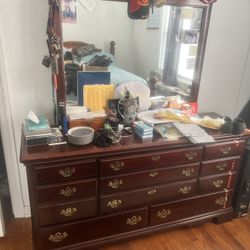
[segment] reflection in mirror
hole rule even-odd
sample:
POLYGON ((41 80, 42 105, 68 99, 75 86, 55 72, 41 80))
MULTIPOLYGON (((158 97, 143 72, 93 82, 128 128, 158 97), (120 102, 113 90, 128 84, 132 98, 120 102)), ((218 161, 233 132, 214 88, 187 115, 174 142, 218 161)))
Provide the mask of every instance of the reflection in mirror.
MULTIPOLYGON (((132 20, 127 17, 127 3, 121 2, 112 2, 98 1, 96 6, 90 13, 84 8, 78 5, 77 22, 73 24, 67 23, 62 24, 63 34, 67 100, 73 102, 79 102, 79 96, 82 96, 81 89, 77 88, 77 71, 91 70, 87 65, 107 65, 101 69, 110 71, 110 83, 115 85, 115 87, 137 83, 137 92, 143 89, 148 89, 151 96, 174 96, 179 95, 185 100, 189 100, 193 82, 196 73, 197 57, 197 53, 200 48, 200 35, 203 23, 203 7, 190 7, 164 6, 160 8, 155 8, 153 13, 148 20, 132 20), (103 56, 98 58, 99 64, 95 64, 96 56, 103 56), (78 43, 72 43, 69 41, 78 41, 78 43)), ((98 71, 101 68, 93 68, 98 71)), ((101 79, 99 83, 104 83, 101 79)))

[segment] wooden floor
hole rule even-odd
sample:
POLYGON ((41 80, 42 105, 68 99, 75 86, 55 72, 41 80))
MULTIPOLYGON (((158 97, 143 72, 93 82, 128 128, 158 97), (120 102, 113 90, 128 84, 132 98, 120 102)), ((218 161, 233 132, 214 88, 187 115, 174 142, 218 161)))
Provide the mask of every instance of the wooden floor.
MULTIPOLYGON (((233 221, 218 225, 210 223, 197 227, 192 228, 180 229, 164 233, 155 234, 152 236, 138 238, 134 240, 107 245, 107 246, 98 248, 98 250, 174 250, 211 250, 233 250, 250 249, 250 216, 239 219, 234 219, 233 221)), ((16 219, 11 222, 7 235, 3 238, 0 238, 0 250, 32 250, 31 224, 30 219, 16 219)))

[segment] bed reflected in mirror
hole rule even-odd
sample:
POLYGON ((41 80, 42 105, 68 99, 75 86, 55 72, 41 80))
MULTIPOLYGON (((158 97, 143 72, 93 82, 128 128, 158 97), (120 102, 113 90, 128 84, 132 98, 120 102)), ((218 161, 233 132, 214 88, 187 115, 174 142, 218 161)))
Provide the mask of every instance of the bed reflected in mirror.
POLYGON ((201 56, 202 43, 204 39, 204 24, 205 18, 204 11, 207 9, 203 6, 197 7, 163 6, 160 9, 155 7, 148 20, 132 20, 127 17, 127 3, 121 2, 114 2, 98 1, 96 7, 90 12, 80 5, 77 10, 77 23, 63 23, 62 27, 63 33, 63 45, 65 78, 67 102, 79 103, 79 97, 83 97, 82 90, 77 84, 81 78, 81 74, 85 74, 90 71, 102 71, 103 78, 94 83, 105 83, 109 81, 117 88, 128 85, 137 85, 137 91, 148 89, 150 96, 180 96, 183 100, 192 101, 198 97, 193 93, 195 88, 199 85, 199 78, 203 56, 201 56), (71 41, 77 41, 75 44, 71 41))

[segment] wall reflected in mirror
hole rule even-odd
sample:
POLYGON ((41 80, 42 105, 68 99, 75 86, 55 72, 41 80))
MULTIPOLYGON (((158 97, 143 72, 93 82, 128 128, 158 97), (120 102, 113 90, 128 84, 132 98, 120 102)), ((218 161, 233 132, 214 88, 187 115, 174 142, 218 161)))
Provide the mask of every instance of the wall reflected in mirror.
POLYGON ((137 83, 146 86, 149 90, 151 96, 171 96, 180 95, 182 99, 187 100, 189 99, 191 89, 195 73, 203 17, 203 8, 193 7, 164 6, 160 8, 154 8, 154 12, 150 16, 148 20, 132 20, 127 17, 127 3, 119 2, 114 2, 98 1, 96 6, 91 12, 87 11, 84 7, 78 4, 77 15, 77 22, 73 24, 63 23, 63 38, 64 46, 66 83, 67 101, 78 102, 79 91, 83 91, 77 88, 77 76, 76 71, 86 70, 87 66, 96 55, 103 56, 109 60, 108 70, 110 73, 110 83, 117 87, 130 82, 137 83), (73 59, 65 53, 72 52, 72 44, 66 43, 70 41, 78 41, 84 44, 92 44, 88 50, 85 55, 76 56, 76 50, 74 50, 73 63, 80 65, 72 70, 70 63, 67 59, 73 59), (114 46, 110 48, 111 40, 114 46))

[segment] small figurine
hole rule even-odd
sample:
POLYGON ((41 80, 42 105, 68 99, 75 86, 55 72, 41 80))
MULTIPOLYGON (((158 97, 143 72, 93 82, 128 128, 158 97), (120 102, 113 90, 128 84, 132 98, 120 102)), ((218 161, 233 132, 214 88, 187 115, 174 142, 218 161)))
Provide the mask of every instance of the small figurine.
POLYGON ((137 97, 134 98, 131 96, 129 91, 127 91, 124 97, 120 99, 119 103, 118 104, 118 111, 123 118, 124 127, 125 126, 131 126, 134 121, 135 121, 137 116, 137 112, 139 112, 139 98, 137 97), (119 105, 120 106, 122 106, 124 111, 123 114, 121 114, 119 105))

